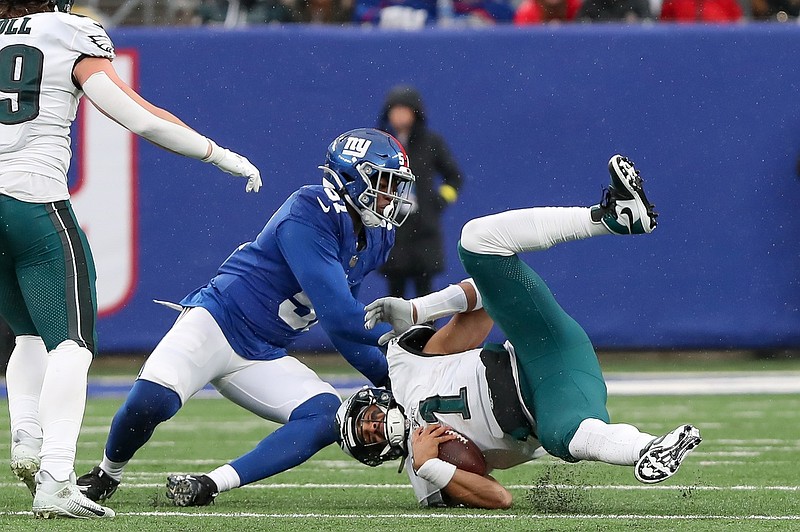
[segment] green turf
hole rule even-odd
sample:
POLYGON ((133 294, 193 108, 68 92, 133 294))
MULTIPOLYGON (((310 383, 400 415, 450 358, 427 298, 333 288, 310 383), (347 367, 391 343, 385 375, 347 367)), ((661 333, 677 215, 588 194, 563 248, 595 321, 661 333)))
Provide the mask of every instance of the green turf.
MULTIPOLYGON (((205 472, 250 449, 273 427, 224 400, 198 399, 191 401, 174 419, 162 425, 129 466, 124 483, 108 504, 120 514, 113 523, 35 520, 29 515, 31 496, 6 468, 0 469, 0 530, 94 530, 110 528, 123 531, 236 530, 356 531, 376 527, 389 530, 635 530, 800 530, 800 502, 798 485, 800 398, 792 395, 738 396, 611 397, 609 405, 613 421, 628 421, 651 433, 662 433, 685 421, 700 426, 705 440, 673 478, 658 486, 644 486, 633 480, 631 468, 592 463, 567 464, 549 458, 495 474, 499 481, 510 487, 516 502, 510 511, 450 510, 424 510, 417 507, 405 476, 388 464, 372 470, 346 458, 338 448, 329 446, 306 464, 260 483, 220 495, 213 507, 178 509, 170 506, 162 488, 166 472, 205 472)), ((78 474, 88 471, 99 460, 110 420, 122 399, 91 399, 88 405, 78 450, 78 474)), ((0 430, 8 434, 7 406, 3 403, 0 430)), ((8 443, 0 446, 0 453, 8 457, 8 443)))

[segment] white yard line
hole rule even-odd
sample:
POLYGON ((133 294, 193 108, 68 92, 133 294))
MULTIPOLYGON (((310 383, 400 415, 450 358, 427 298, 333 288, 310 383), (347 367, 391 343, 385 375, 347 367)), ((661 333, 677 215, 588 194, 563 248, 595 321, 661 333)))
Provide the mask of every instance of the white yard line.
MULTIPOLYGON (((425 519, 434 516, 439 519, 446 519, 460 521, 483 520, 524 520, 538 521, 557 520, 623 520, 627 521, 634 520, 669 520, 674 519, 693 520, 757 521, 800 521, 800 515, 773 516, 763 515, 736 516, 730 515, 646 515, 624 514, 528 514, 524 515, 494 514, 454 514, 432 511, 428 513, 404 514, 341 514, 307 513, 282 514, 270 513, 235 512, 230 513, 214 512, 187 513, 176 511, 155 511, 153 512, 119 512, 116 516, 171 517, 200 518, 222 518, 317 519, 373 520, 378 519, 425 519)), ((20 516, 31 515, 31 512, 0 512, 0 516, 20 516)))
POLYGON ((789 394, 800 393, 800 373, 776 374, 727 374, 711 374, 654 374, 653 376, 614 374, 606 376, 609 395, 711 395, 734 394, 789 394))
MULTIPOLYGON (((651 490, 674 491, 688 490, 692 491, 743 492, 773 491, 782 492, 800 492, 800 486, 752 486, 748 485, 722 486, 662 485, 657 486, 633 485, 570 485, 548 484, 517 484, 505 486, 510 489, 519 489, 523 490, 538 489, 576 490, 583 491, 597 490, 620 491, 642 491, 651 490)), ((411 490, 411 486, 407 484, 334 483, 282 483, 278 484, 254 484, 242 487, 237 489, 254 490, 313 489, 324 489, 328 490, 353 489, 406 490, 411 490)), ((161 488, 165 486, 164 482, 153 483, 147 482, 124 482, 121 488, 130 489, 146 489, 161 488)), ((0 488, 20 487, 21 483, 0 483, 0 488)))

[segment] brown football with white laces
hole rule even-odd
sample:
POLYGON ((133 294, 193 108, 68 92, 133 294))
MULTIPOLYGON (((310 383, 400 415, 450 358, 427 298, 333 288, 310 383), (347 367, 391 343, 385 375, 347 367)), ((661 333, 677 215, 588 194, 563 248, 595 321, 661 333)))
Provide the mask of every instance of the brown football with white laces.
POLYGON ((438 458, 454 465, 459 469, 467 471, 483 476, 486 474, 487 470, 486 462, 483 454, 479 447, 470 439, 454 429, 448 429, 446 433, 456 435, 455 439, 443 443, 439 445, 439 453, 438 458))

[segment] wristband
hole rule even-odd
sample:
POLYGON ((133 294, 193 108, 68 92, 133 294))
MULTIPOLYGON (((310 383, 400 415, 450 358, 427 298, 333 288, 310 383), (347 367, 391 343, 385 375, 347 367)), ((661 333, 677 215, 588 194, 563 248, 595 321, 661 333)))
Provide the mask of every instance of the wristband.
POLYGON ((437 458, 427 460, 416 472, 416 475, 426 481, 432 484, 439 490, 444 489, 450 482, 455 474, 457 467, 454 465, 437 458))

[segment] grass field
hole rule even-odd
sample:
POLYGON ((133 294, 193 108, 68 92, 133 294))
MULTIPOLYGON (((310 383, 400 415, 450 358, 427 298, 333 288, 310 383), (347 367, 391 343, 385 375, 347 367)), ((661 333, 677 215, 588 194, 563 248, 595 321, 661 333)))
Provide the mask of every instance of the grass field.
MULTIPOLYGON (((33 520, 30 514, 30 495, 5 466, 0 471, 0 530, 87 530, 106 529, 138 531, 285 530, 357 531, 375 527, 384 530, 637 530, 800 530, 800 396, 782 395, 614 396, 608 401, 612 420, 633 422, 643 430, 660 434, 686 421, 700 426, 704 440, 675 477, 660 485, 646 487, 633 480, 631 468, 592 463, 569 464, 547 458, 495 474, 516 498, 512 510, 491 512, 465 509, 425 510, 418 508, 404 474, 396 474, 396 464, 369 469, 345 457, 337 447, 331 446, 301 466, 259 483, 220 495, 214 506, 182 509, 172 507, 164 495, 165 474, 169 472, 205 472, 252 448, 273 426, 221 399, 194 399, 172 420, 162 425, 129 466, 122 486, 108 504, 119 513, 113 523, 33 520)), ((88 471, 99 460, 112 415, 123 400, 119 398, 89 400, 78 450, 78 475, 88 471)), ((3 401, 0 430, 8 434, 7 405, 3 401)), ((0 456, 8 456, 8 444, 4 438, 0 456)))

